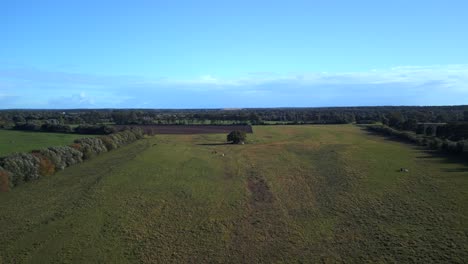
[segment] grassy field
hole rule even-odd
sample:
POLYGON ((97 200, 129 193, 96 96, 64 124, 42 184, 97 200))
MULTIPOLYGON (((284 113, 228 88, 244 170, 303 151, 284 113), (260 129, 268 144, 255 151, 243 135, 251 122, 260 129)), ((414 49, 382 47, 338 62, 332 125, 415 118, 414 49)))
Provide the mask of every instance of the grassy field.
POLYGON ((228 262, 232 263, 325 262, 377 262, 462 263, 468 259, 468 165, 407 145, 371 135, 352 125, 331 126, 256 126, 246 145, 224 145, 225 135, 166 135, 149 138, 108 153, 49 177, 23 185, 8 193, 0 193, 0 263, 109 263, 177 263, 228 262), (398 173, 400 167, 409 168, 409 173, 398 173))
POLYGON ((0 156, 4 156, 13 152, 28 152, 32 150, 41 148, 45 147, 67 145, 72 143, 74 139, 87 137, 83 135, 71 134, 52 133, 34 132, 30 132, 10 130, 0 130, 0 156))

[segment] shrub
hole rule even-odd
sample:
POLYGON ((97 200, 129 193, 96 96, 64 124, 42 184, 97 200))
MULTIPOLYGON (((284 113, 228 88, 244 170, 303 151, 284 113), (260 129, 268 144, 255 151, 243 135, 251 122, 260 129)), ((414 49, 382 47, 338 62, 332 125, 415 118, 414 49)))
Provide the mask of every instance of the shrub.
POLYGON ((18 123, 12 128, 15 130, 35 131, 39 131, 41 127, 40 125, 33 123, 18 123))
POLYGON ((47 132, 51 132, 68 133, 72 133, 73 131, 73 130, 69 125, 55 124, 43 124, 40 129, 42 131, 47 132))
POLYGON ((5 170, 1 167, 0 168, 0 192, 5 192, 9 191, 10 187, 11 187, 9 182, 10 174, 9 172, 5 170))
POLYGON ((74 149, 79 150, 81 149, 81 144, 75 143, 71 144, 70 147, 74 149))
POLYGON ((107 135, 115 132, 115 128, 110 126, 102 125, 81 125, 75 128, 75 133, 84 134, 103 135, 107 135))
POLYGON ((29 181, 37 179, 40 177, 39 171, 40 163, 40 159, 32 154, 26 153, 16 153, 3 158, 0 165, 6 170, 10 172, 10 176, 9 181, 11 186, 16 186, 20 184, 25 181, 29 181))
POLYGON ((61 170, 74 164, 81 163, 83 159, 87 159, 93 156, 135 141, 143 137, 142 129, 131 129, 98 138, 86 138, 75 140, 75 143, 70 146, 54 147, 45 148, 28 153, 19 153, 0 158, 0 191, 7 191, 12 187, 19 185, 23 182, 37 179, 42 176, 51 175, 57 170, 61 170))
POLYGON ((443 141, 437 138, 432 138, 429 142, 429 147, 434 150, 438 150, 442 149, 443 142, 441 142, 443 141))
POLYGON ((88 159, 94 156, 103 152, 107 152, 108 151, 102 140, 98 138, 82 138, 84 139, 79 139, 75 140, 75 143, 79 144, 81 146, 79 150, 83 153, 83 157, 84 159, 88 159))
POLYGON ((99 138, 103 143, 107 149, 109 151, 118 148, 118 146, 115 141, 114 141, 112 137, 108 136, 103 136, 99 138))
POLYGON ((235 143, 233 144, 238 144, 245 141, 246 137, 246 133, 243 131, 231 131, 227 136, 227 141, 230 142, 235 143))
POLYGON ((55 172, 55 164, 48 158, 40 153, 40 151, 33 151, 33 153, 32 154, 38 158, 39 158, 39 174, 42 176, 46 176, 53 175, 55 172))
POLYGON ((142 129, 140 128, 133 128, 132 127, 131 132, 135 135, 136 139, 143 139, 144 137, 144 133, 142 129))
POLYGON ((39 153, 50 160, 54 165, 56 169, 61 170, 69 166, 79 163, 83 162, 83 153, 76 149, 72 147, 68 146, 62 146, 60 147, 51 147, 39 150, 39 153))
POLYGON ((442 150, 450 153, 459 154, 463 152, 467 145, 463 141, 455 142, 447 139, 443 140, 439 138, 430 136, 426 136, 414 134, 410 132, 399 131, 385 126, 368 126, 367 129, 373 131, 389 136, 395 136, 401 139, 423 146, 427 146, 431 149, 436 150, 442 150))
POLYGON ((129 128, 128 129, 109 135, 98 138, 103 142, 108 151, 130 143, 135 141, 144 137, 143 131, 139 128, 129 128))

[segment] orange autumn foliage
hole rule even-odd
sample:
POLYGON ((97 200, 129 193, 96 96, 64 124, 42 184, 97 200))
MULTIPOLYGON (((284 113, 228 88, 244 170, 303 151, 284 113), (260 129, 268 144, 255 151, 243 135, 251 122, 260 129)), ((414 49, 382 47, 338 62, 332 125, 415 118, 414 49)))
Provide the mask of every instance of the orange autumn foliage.
POLYGON ((48 176, 54 174, 56 170, 55 166, 50 159, 36 152, 33 152, 32 154, 37 157, 38 157, 40 161, 39 166, 39 174, 43 176, 48 176))
POLYGON ((9 176, 8 172, 4 171, 0 171, 0 192, 5 192, 9 191, 9 176))

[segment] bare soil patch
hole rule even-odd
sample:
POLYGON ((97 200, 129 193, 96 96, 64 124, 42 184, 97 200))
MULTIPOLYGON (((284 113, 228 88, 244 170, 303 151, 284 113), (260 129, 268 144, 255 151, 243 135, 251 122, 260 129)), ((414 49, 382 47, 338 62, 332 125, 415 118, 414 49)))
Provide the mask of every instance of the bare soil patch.
POLYGON ((248 178, 248 188, 251 193, 251 200, 250 202, 252 207, 255 207, 259 203, 271 203, 273 200, 273 196, 266 182, 263 178, 256 177, 252 175, 252 176, 248 178))

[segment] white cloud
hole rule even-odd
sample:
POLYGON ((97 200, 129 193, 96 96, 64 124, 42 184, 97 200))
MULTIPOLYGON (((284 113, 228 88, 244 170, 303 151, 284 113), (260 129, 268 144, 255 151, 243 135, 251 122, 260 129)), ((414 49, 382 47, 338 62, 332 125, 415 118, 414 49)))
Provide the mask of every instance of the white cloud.
POLYGON ((217 80, 217 79, 210 75, 204 75, 200 77, 200 81, 203 82, 216 82, 217 80))
POLYGON ((346 85, 353 84, 380 84, 403 83, 410 85, 421 85, 425 83, 437 81, 444 84, 446 88, 452 88, 461 91, 468 91, 468 64, 466 65, 447 65, 443 66, 439 65, 431 66, 407 66, 395 67, 388 69, 374 69, 369 71, 353 72, 340 72, 336 73, 324 72, 312 72, 284 74, 279 74, 266 72, 256 73, 248 73, 244 76, 236 78, 228 79, 217 78, 212 75, 205 75, 198 78, 185 80, 175 79, 166 79, 163 83, 176 85, 183 84, 190 85, 209 84, 226 87, 235 86, 246 86, 259 85, 271 83, 294 83, 306 85, 342 84, 346 85))
POLYGON ((82 92, 78 94, 73 94, 70 96, 63 96, 51 98, 48 102, 48 103, 49 104, 44 107, 61 108, 96 108, 99 106, 95 103, 95 99, 89 96, 87 96, 85 92, 82 92))
POLYGON ((418 105, 467 104, 468 92, 468 65, 436 65, 432 66, 403 66, 386 69, 378 69, 356 72, 297 72, 281 74, 270 72, 249 73, 235 78, 221 78, 211 73, 191 79, 136 77, 122 76, 106 76, 72 73, 23 70, 0 70, 0 85, 0 96, 16 95, 14 103, 8 103, 8 107, 52 107, 56 108, 69 107, 155 107, 253 107, 284 106, 321 106, 344 105, 405 105, 418 105))

